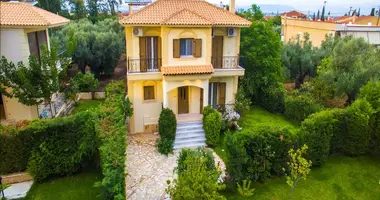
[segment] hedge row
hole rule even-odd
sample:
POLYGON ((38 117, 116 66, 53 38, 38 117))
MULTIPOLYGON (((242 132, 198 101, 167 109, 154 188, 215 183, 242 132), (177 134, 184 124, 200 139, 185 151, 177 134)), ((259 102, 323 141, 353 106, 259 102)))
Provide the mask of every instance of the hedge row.
POLYGON ((259 181, 261 182, 273 176, 283 175, 283 171, 282 168, 287 168, 286 164, 288 156, 288 150, 297 144, 297 137, 294 135, 286 128, 267 126, 257 126, 248 132, 233 134, 227 134, 226 142, 227 146, 228 158, 227 168, 229 173, 233 177, 235 182, 239 182, 246 179, 249 180, 259 181))
POLYGON ((307 95, 298 95, 294 96, 290 95, 285 98, 285 116, 286 116, 290 119, 296 120, 296 121, 300 122, 307 118, 308 116, 312 114, 323 110, 323 106, 319 104, 311 97, 307 95))
POLYGON ((96 126, 97 133, 100 139, 100 145, 99 150, 100 160, 103 177, 102 181, 97 184, 104 188, 106 199, 123 200, 125 199, 125 179, 126 171, 125 173, 126 151, 126 135, 125 114, 127 113, 124 107, 125 86, 123 81, 116 82, 111 82, 106 89, 106 98, 100 109, 99 115, 99 120, 96 126))
POLYGON ((56 176, 69 175, 79 170, 87 161, 91 160, 96 150, 96 137, 94 129, 94 120, 97 114, 90 112, 76 114, 66 118, 60 118, 48 120, 37 120, 33 121, 25 128, 17 130, 11 127, 2 127, 2 134, 0 134, 0 173, 5 174, 27 170, 33 177, 34 181, 40 182, 49 177, 56 176))

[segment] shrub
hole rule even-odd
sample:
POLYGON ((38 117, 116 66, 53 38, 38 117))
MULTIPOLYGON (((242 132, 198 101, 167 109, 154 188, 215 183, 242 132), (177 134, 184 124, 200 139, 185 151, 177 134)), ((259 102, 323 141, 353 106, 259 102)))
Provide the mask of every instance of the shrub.
POLYGON ((176 169, 178 174, 180 174, 186 170, 187 170, 185 165, 184 163, 187 158, 191 156, 194 156, 203 157, 207 160, 205 160, 205 165, 207 170, 215 170, 215 164, 214 157, 211 150, 206 150, 203 148, 199 148, 195 150, 191 149, 182 149, 178 157, 177 162, 177 167, 176 169))
POLYGON ((175 138, 176 131, 177 125, 176 117, 172 110, 168 108, 165 108, 161 111, 158 123, 159 129, 160 139, 157 143, 158 150, 161 154, 165 154, 166 155, 173 152, 173 146, 175 138))
POLYGON ((265 181, 268 177, 283 175, 283 171, 282 168, 286 168, 286 163, 288 159, 287 155, 288 151, 292 146, 296 139, 290 132, 289 130, 278 127, 264 126, 258 126, 248 132, 240 134, 228 135, 227 138, 227 144, 228 160, 227 167, 228 171, 233 177, 235 182, 239 182, 245 179, 256 181, 265 181))
POLYGON ((251 102, 245 95, 243 88, 239 88, 237 94, 236 92, 235 97, 234 110, 236 111, 241 115, 239 116, 244 116, 250 109, 251 102))
POLYGON ((199 154, 189 154, 183 162, 183 169, 182 173, 178 174, 178 178, 173 181, 173 183, 168 182, 168 187, 165 191, 170 194, 171 199, 175 200, 190 199, 209 199, 222 200, 226 199, 217 191, 224 189, 226 187, 223 185, 219 185, 217 182, 218 174, 215 169, 209 170, 207 166, 208 159, 204 157, 199 154))
POLYGON ((158 149, 159 153, 163 154, 164 155, 168 155, 169 153, 173 153, 173 150, 174 140, 173 140, 166 138, 162 138, 158 140, 157 139, 157 143, 156 145, 158 149))
POLYGON ((285 114, 288 118, 293 119, 299 122, 303 121, 306 118, 311 114, 318 112, 322 110, 323 110, 323 106, 316 103, 314 99, 307 95, 290 95, 292 96, 287 96, 285 99, 285 114))
POLYGON ((301 136, 303 141, 309 148, 307 158, 312 161, 314 166, 322 165, 327 159, 330 152, 330 146, 331 138, 335 132, 335 128, 339 122, 334 117, 334 112, 330 110, 326 110, 311 115, 302 122, 301 127, 301 136))
POLYGON ((6 174, 15 172, 19 172, 25 170, 28 158, 25 151, 24 142, 22 138, 18 134, 16 129, 12 127, 5 127, 0 124, 0 174, 6 174))
POLYGON ((212 146, 217 146, 218 142, 219 144, 220 136, 220 132, 222 125, 222 118, 220 114, 216 111, 213 112, 209 114, 204 117, 203 128, 205 132, 206 136, 206 141, 207 145, 212 146))
POLYGON ((262 97, 258 100, 260 100, 258 103, 264 108, 274 113, 282 113, 284 112, 285 98, 286 92, 284 87, 282 86, 270 86, 262 91, 259 95, 262 97))
POLYGON ((344 142, 343 151, 346 155, 360 155, 368 152, 370 146, 371 134, 370 120, 372 113, 373 115, 373 110, 371 106, 367 101, 363 100, 356 100, 351 106, 346 109, 344 118, 345 128, 346 135, 343 138, 344 142))
POLYGON ((51 176, 62 176, 69 175, 78 171, 82 165, 86 161, 92 160, 97 144, 97 142, 94 127, 94 121, 95 115, 89 112, 82 112, 72 117, 49 120, 45 121, 46 124, 42 125, 43 137, 39 145, 34 148, 29 159, 28 166, 28 171, 33 177, 34 181, 39 182, 51 176))
POLYGON ((205 118, 205 117, 214 112, 215 112, 215 108, 214 110, 211 106, 207 106, 203 108, 203 113, 202 111, 203 117, 204 120, 205 118))
POLYGON ((77 86, 78 91, 81 92, 92 92, 96 90, 98 88, 99 84, 98 80, 96 79, 92 73, 86 73, 84 74, 80 72, 73 77, 69 80, 69 83, 70 87, 73 86, 77 86))

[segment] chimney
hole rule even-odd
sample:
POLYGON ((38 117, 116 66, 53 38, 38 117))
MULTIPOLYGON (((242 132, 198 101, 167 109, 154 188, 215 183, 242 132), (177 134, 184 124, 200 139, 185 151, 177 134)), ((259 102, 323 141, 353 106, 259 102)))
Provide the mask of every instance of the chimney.
POLYGON ((229 10, 231 13, 235 13, 235 0, 230 0, 230 3, 229 10))
POLYGON ((133 14, 133 5, 131 4, 129 4, 129 15, 128 13, 129 16, 133 14))

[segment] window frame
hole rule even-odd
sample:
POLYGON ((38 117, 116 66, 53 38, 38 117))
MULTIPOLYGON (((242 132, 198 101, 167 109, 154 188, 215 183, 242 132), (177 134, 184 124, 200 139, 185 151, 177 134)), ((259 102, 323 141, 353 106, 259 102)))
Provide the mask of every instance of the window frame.
POLYGON ((194 38, 181 38, 179 39, 180 41, 179 50, 180 54, 180 58, 189 58, 193 57, 194 49, 194 38), (182 41, 185 41, 185 45, 184 50, 185 48, 185 54, 182 54, 182 43, 183 45, 182 41), (188 49, 189 47, 187 46, 191 45, 191 49, 189 53, 188 51, 190 49, 188 49))
POLYGON ((144 85, 143 88, 143 100, 146 101, 154 101, 156 100, 155 87, 154 85, 144 85), (145 96, 146 94, 145 90, 147 89, 145 88, 152 88, 151 91, 152 89, 151 93, 152 91, 152 98, 149 98, 145 96))

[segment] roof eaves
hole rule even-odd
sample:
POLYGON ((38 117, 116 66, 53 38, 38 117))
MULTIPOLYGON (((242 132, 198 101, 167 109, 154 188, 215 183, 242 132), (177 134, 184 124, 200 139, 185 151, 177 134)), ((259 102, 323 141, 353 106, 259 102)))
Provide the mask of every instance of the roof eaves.
POLYGON ((132 17, 137 15, 145 10, 158 3, 162 1, 160 0, 158 0, 144 7, 136 12, 131 14, 132 15, 124 16, 119 20, 120 25, 121 24, 129 24, 122 21, 127 20, 130 18, 132 18, 132 17))

